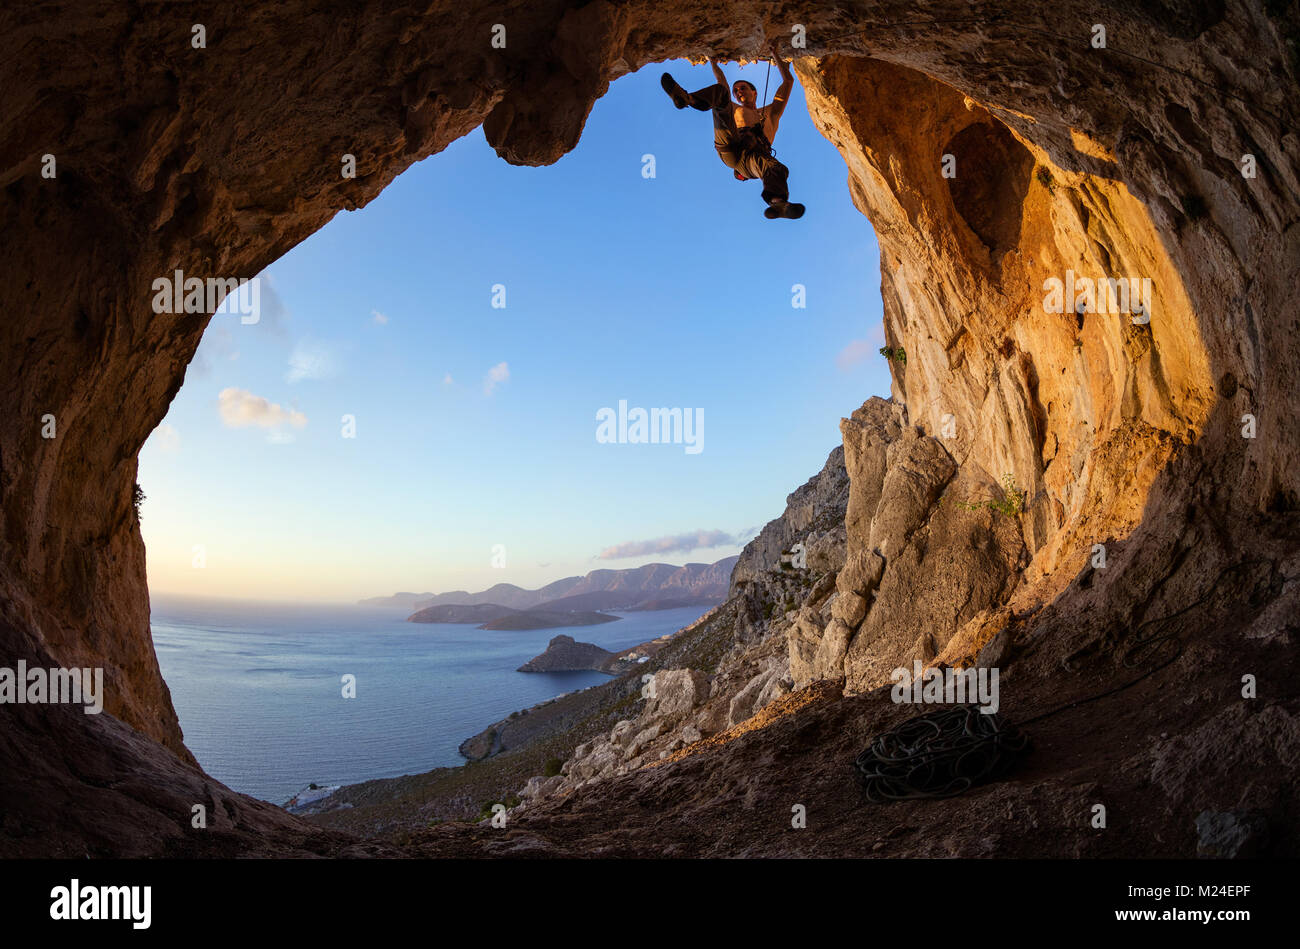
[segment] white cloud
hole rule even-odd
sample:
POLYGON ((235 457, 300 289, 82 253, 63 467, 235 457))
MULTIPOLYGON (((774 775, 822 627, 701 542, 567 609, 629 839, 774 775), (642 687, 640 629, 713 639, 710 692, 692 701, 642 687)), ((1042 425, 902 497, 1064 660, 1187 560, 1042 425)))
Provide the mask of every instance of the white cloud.
POLYGON ((372 319, 374 323, 381 325, 387 325, 389 321, 389 317, 377 310, 372 310, 372 319))
POLYGON ((504 361, 490 368, 484 380, 484 391, 486 395, 491 395, 495 389, 497 385, 508 381, 510 377, 510 371, 507 363, 504 361))
POLYGON ((292 383, 304 380, 318 380, 330 378, 335 373, 335 360, 332 350, 324 344, 301 340, 295 347, 289 358, 289 370, 286 376, 286 381, 292 383))
POLYGON ((236 388, 226 388, 219 393, 218 400, 219 413, 224 424, 232 428, 253 426, 264 428, 277 428, 286 424, 302 429, 307 423, 307 417, 299 411, 289 410, 245 390, 236 388))
MULTIPOLYGON (((258 276, 260 303, 257 315, 259 320, 254 324, 238 324, 242 327, 251 328, 256 327, 257 332, 268 332, 280 337, 286 337, 288 328, 287 324, 291 318, 288 310, 276 291, 272 277, 268 271, 264 271, 258 276)), ((233 315, 233 319, 236 323, 243 318, 239 315, 233 315)))
POLYGON ((699 530, 693 532, 656 538, 651 540, 631 541, 608 547, 599 554, 599 559, 606 560, 689 551, 716 547, 726 545, 739 545, 739 537, 720 530, 699 530))
POLYGON ((883 327, 877 327, 868 338, 852 340, 839 352, 836 358, 837 367, 842 371, 847 371, 879 351, 884 344, 883 327))
POLYGON ((180 447, 180 434, 172 425, 163 422, 152 435, 151 439, 159 451, 170 453, 176 453, 180 447))

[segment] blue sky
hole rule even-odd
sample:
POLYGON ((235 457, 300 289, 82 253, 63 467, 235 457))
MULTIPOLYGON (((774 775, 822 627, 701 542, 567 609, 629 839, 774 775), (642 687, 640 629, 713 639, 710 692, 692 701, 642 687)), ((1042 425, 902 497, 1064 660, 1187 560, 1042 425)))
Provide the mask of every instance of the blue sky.
MULTIPOLYGON (((811 124, 798 81, 774 145, 790 170, 791 198, 809 206, 802 221, 765 220, 759 182, 737 183, 714 154, 709 114, 672 108, 658 81, 666 67, 690 90, 712 81, 708 66, 652 65, 617 81, 595 106, 576 150, 545 169, 513 167, 496 157, 479 129, 409 169, 364 209, 341 214, 265 271, 260 322, 244 326, 235 314, 215 317, 168 415, 141 452, 142 522, 152 591, 332 602, 407 590, 481 589, 502 580, 530 587, 600 567, 715 560, 735 553, 754 530, 782 512, 786 495, 817 471, 839 439, 838 420, 890 384, 882 357, 878 247, 868 221, 851 206, 843 160, 811 124), (689 455, 680 444, 599 444, 596 413, 622 399, 631 406, 703 409, 703 451, 689 455), (702 532, 730 543, 613 558, 599 556, 616 545, 631 551, 687 547, 662 540, 702 532), (227 407, 249 397, 264 399, 241 418, 223 414, 220 396, 227 389, 227 407), (792 307, 792 285, 806 286, 806 308, 792 307), (342 438, 343 415, 355 416, 356 438, 342 438), (491 306, 495 284, 505 286, 505 308, 491 306), (642 176, 646 154, 654 154, 655 178, 642 176)), ((762 64, 723 69, 764 89, 762 64)))

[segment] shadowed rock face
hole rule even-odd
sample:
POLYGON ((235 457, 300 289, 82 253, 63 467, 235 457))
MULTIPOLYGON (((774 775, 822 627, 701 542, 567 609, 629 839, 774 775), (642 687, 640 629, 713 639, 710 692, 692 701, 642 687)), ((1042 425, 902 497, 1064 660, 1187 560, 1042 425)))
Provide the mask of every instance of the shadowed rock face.
MULTIPOLYGON (((895 401, 907 411, 900 437, 924 454, 932 441, 950 458, 955 473, 922 497, 899 480, 894 508, 855 479, 846 523, 849 567, 875 554, 884 560, 875 592, 886 597, 893 551, 871 543, 890 518, 918 518, 931 538, 916 563, 955 537, 988 537, 974 601, 949 615, 933 649, 975 649, 1007 616, 1049 651, 1040 670, 1143 614, 1191 604, 1226 563, 1257 555, 1278 564, 1294 553, 1300 494, 1293 388, 1300 366, 1292 283, 1300 255, 1295 4, 1107 3, 996 4, 978 21, 964 2, 782 4, 661 2, 354 4, 146 7, 85 0, 27 4, 0 13, 0 204, 0 303, 0 661, 105 667, 106 711, 137 731, 83 717, 0 708, 0 851, 27 852, 60 819, 35 803, 70 796, 95 813, 98 852, 161 852, 189 837, 189 807, 202 792, 238 800, 223 847, 302 847, 303 824, 230 793, 194 770, 151 645, 143 547, 131 502, 138 452, 181 384, 208 317, 154 315, 151 281, 179 269, 192 276, 251 277, 342 210, 363 206, 403 169, 478 127, 508 162, 550 164, 575 146, 592 104, 619 75, 674 56, 754 56, 763 35, 803 24, 808 42, 796 63, 816 124, 845 156, 853 199, 879 233, 887 345, 907 355, 893 364, 895 401), (1136 326, 1126 316, 1043 312, 1044 280, 1067 272, 1152 279, 1150 323, 1136 326), (991 490, 1007 474, 1026 496, 1016 538, 994 523, 944 525, 935 518, 941 492, 991 490), (114 787, 172 788, 143 794, 128 818, 114 787), (1108 544, 1109 569, 1081 573, 1094 543, 1108 544), (192 24, 205 25, 207 49, 191 47, 192 24), (41 177, 43 155, 55 155, 58 178, 41 177), (492 24, 506 26, 506 48, 492 48, 492 24), (1253 415, 1259 438, 1242 438, 1242 415, 1253 415), (343 155, 356 156, 356 178, 339 175, 343 155), (1096 23, 1106 26, 1107 49, 1090 46, 1096 23), (58 437, 42 438, 44 416, 54 416, 58 437), (941 174, 945 154, 955 157, 956 178, 941 174), (1254 156, 1255 178, 1242 177, 1244 155, 1254 156)), ((871 613, 821 653, 824 672, 862 690, 876 682, 871 613)), ((890 662, 910 631, 885 624, 890 662)), ((84 833, 64 825, 62 853, 84 833)))

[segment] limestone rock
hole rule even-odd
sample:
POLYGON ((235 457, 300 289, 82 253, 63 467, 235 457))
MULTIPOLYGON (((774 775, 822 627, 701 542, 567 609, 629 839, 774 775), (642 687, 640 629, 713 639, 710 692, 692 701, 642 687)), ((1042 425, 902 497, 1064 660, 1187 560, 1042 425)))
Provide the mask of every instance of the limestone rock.
MULTIPOLYGON (((848 692, 864 691, 889 682, 893 670, 918 658, 927 661, 942 651, 963 625, 1005 601, 1013 588, 1025 552, 1018 519, 986 508, 971 509, 955 503, 934 503, 923 513, 889 518, 891 524, 881 531, 896 538, 899 548, 889 557, 871 605, 843 661, 848 692), (908 532, 906 524, 917 525, 908 532)), ((964 475, 953 484, 959 498, 982 489, 979 481, 964 475)), ((915 479, 905 476, 910 483, 898 496, 925 497, 934 488, 918 489, 915 479)))
POLYGON ((883 556, 887 562, 902 552, 913 534, 928 517, 943 488, 956 472, 956 465, 938 440, 919 435, 915 429, 907 428, 899 439, 889 444, 885 473, 876 509, 871 519, 866 548, 883 556))
POLYGON ((756 713, 791 691, 792 681, 787 671, 777 670, 776 674, 770 676, 756 700, 753 709, 756 713))
POLYGON ((729 702, 710 702, 708 706, 701 710, 694 720, 695 727, 705 736, 713 735, 725 730, 728 726, 728 718, 729 702))
POLYGON ((625 758, 630 759, 639 756, 650 743, 664 733, 665 728, 663 722, 657 721, 640 731, 628 742, 624 754, 625 758))
POLYGON ((864 597, 854 592, 845 592, 838 596, 832 610, 832 616, 841 621, 851 629, 856 629, 866 612, 867 602, 864 597))
MULTIPOLYGON (((814 612, 818 610, 826 598, 834 593, 837 576, 837 573, 826 573, 817 580, 807 594, 801 605, 802 608, 814 612)), ((843 564, 837 569, 843 569, 843 564)))
POLYGON ((694 669, 673 669, 656 672, 653 679, 652 698, 648 701, 642 716, 643 721, 657 720, 669 724, 676 723, 689 715, 692 709, 707 698, 709 690, 708 676, 704 673, 694 669))
POLYGON ((830 454, 822 471, 788 496, 786 509, 781 516, 768 523, 742 552, 732 575, 732 594, 740 583, 756 580, 765 572, 779 567, 782 554, 797 542, 816 534, 817 554, 808 562, 811 569, 825 569, 812 565, 833 561, 837 555, 833 535, 843 528, 844 513, 848 498, 849 481, 844 466, 844 450, 837 446, 830 454))
POLYGON ((812 678, 817 679, 827 678, 834 679, 843 678, 845 673, 844 662, 853 632, 842 620, 833 619, 823 633, 812 662, 812 678))
POLYGON ((885 477, 888 445, 899 437, 901 430, 897 407, 882 399, 873 397, 840 424, 844 447, 845 467, 850 483, 845 522, 847 534, 859 538, 869 536, 871 522, 877 511, 885 477))
MULTIPOLYGON (((878 586, 886 564, 885 558, 875 551, 859 547, 848 554, 845 566, 836 577, 836 589, 842 593, 867 594, 878 586)), ((862 541, 869 542, 869 538, 864 535, 862 541)))
POLYGON ((752 678, 730 701, 728 715, 728 725, 733 726, 751 717, 757 710, 757 704, 759 697, 772 678, 779 675, 778 670, 767 670, 752 678))
POLYGON ((564 777, 556 775, 551 777, 535 776, 529 779, 524 788, 519 792, 519 796, 526 801, 548 796, 564 784, 564 777))
POLYGON ((811 532, 805 539, 807 568, 815 572, 834 574, 843 568, 846 556, 847 534, 842 524, 830 530, 811 532))

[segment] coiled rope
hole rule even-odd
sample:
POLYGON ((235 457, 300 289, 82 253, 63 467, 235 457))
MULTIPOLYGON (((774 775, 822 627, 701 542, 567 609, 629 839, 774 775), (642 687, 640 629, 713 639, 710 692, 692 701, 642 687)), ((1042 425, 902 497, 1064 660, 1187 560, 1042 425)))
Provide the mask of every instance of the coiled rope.
MULTIPOLYGON (((909 719, 876 737, 853 764, 869 801, 877 804, 895 800, 948 798, 1007 774, 1031 748, 1028 735, 996 714, 983 714, 976 705, 956 705, 909 719)), ((1149 635, 1139 635, 1148 627, 1164 625, 1212 599, 1228 574, 1261 564, 1274 565, 1270 559, 1256 558, 1224 567, 1204 595, 1175 612, 1140 623, 1134 631, 1139 636, 1130 643, 1121 661, 1126 668, 1138 667, 1167 651, 1167 656, 1135 678, 1116 687, 1056 707, 1025 721, 1026 725, 1124 691, 1178 660, 1184 649, 1175 632, 1157 630, 1149 635)))
POLYGON ((874 803, 919 798, 944 798, 958 795, 978 784, 993 780, 1010 769, 1029 746, 1028 738, 1014 726, 1006 723, 995 714, 983 714, 976 705, 960 705, 912 718, 877 737, 854 762, 868 799, 874 803))

